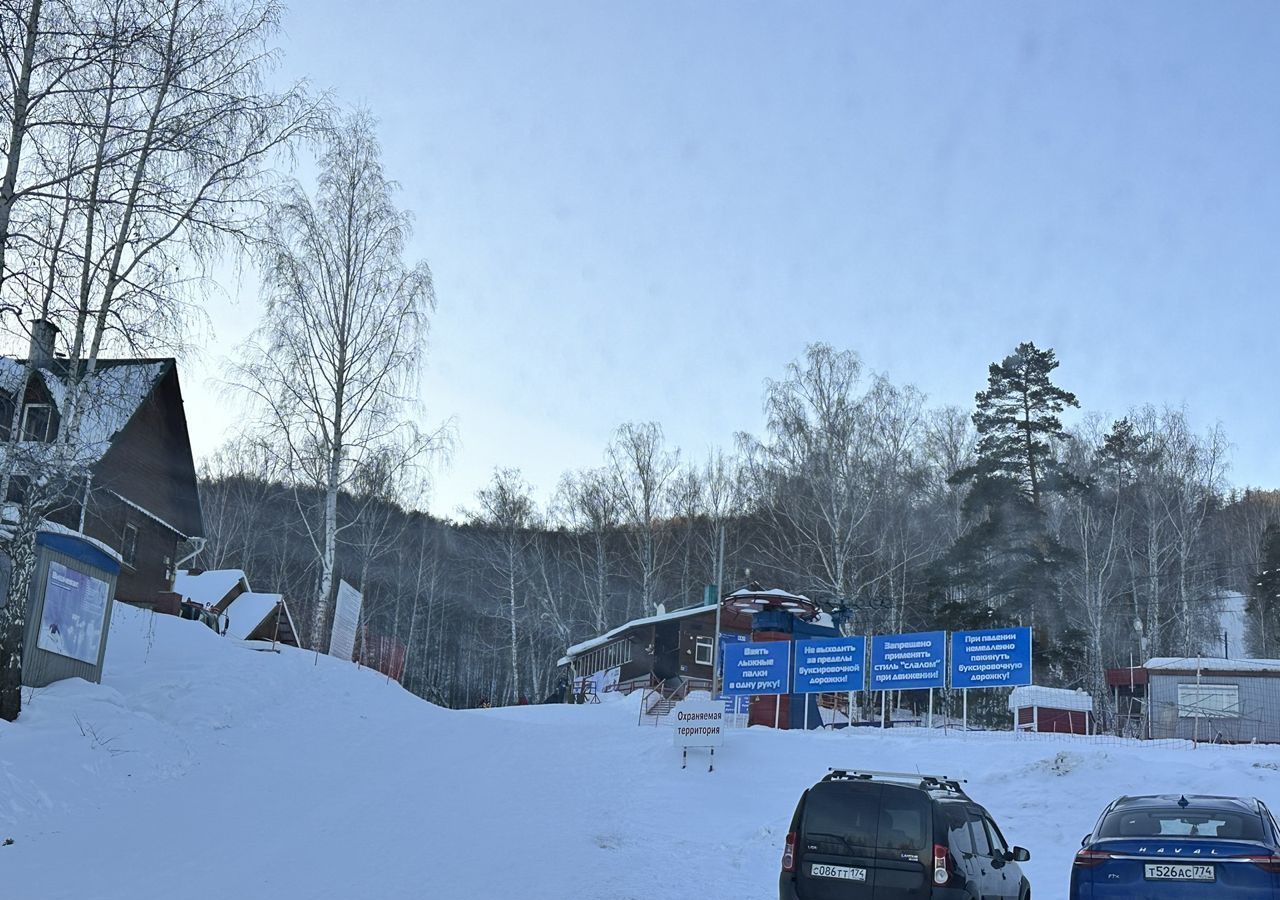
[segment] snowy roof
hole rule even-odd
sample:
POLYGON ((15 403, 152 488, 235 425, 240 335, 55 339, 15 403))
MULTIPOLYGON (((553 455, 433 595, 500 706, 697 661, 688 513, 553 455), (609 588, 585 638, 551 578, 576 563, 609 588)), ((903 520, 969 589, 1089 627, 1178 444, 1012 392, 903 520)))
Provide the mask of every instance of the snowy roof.
POLYGON ((1089 712, 1093 712, 1093 698, 1086 692, 1031 685, 1015 687, 1008 698, 1008 707, 1012 712, 1022 708, 1037 707, 1089 712))
POLYGON ((558 665, 566 665, 575 657, 597 647, 602 646, 631 628, 687 617, 702 612, 714 612, 715 606, 700 605, 630 621, 611 630, 602 635, 569 647, 564 657, 559 660, 558 665))
MULTIPOLYGON (((143 362, 114 364, 97 370, 84 381, 79 431, 79 439, 92 457, 99 458, 107 451, 116 433, 123 429, 150 393, 165 370, 167 362, 143 362)), ((46 385, 60 407, 64 406, 66 389, 62 381, 47 370, 41 370, 46 385)))
POLYGON ((225 599, 237 585, 241 585, 244 592, 250 591, 245 573, 238 569, 226 569, 205 571, 194 575, 187 571, 179 571, 175 578, 173 590, 191 600, 206 606, 213 606, 225 599))
POLYGON ((1236 659, 1201 657, 1163 657, 1148 660, 1144 668, 1150 670, 1162 670, 1182 672, 1189 671, 1214 672, 1252 672, 1280 674, 1280 659, 1236 659))
POLYGON ((105 543, 73 529, 52 521, 44 520, 37 530, 41 532, 72 536, 84 541, 90 544, 104 553, 117 562, 121 562, 122 558, 119 552, 105 543))
MULTIPOLYGON (((114 437, 129 422, 171 364, 171 360, 105 360, 99 360, 93 373, 85 377, 81 385, 81 391, 77 455, 84 464, 95 464, 108 450, 114 437)), ((60 360, 54 364, 58 371, 48 368, 35 369, 33 374, 45 387, 53 404, 62 415, 67 414, 68 377, 66 360, 60 360)), ((9 357, 0 357, 0 389, 11 395, 19 388, 26 363, 9 357)))
POLYGON ((224 611, 227 618, 227 635, 242 640, 267 620, 268 616, 274 615, 277 604, 282 600, 282 594, 245 592, 237 596, 224 611))
POLYGON ((16 391, 21 382, 24 368, 24 364, 10 357, 0 357, 0 389, 11 395, 16 391))

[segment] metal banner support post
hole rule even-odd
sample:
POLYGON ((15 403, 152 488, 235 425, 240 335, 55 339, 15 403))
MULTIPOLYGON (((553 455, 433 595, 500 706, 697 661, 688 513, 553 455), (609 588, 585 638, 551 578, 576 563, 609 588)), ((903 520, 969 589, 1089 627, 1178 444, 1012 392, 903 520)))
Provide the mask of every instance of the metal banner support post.
POLYGON ((966 733, 968 730, 968 699, 967 697, 968 689, 962 689, 963 709, 963 729, 966 733))
POLYGON ((933 729, 933 724, 934 696, 934 691, 931 687, 929 690, 928 719, 928 728, 933 729))

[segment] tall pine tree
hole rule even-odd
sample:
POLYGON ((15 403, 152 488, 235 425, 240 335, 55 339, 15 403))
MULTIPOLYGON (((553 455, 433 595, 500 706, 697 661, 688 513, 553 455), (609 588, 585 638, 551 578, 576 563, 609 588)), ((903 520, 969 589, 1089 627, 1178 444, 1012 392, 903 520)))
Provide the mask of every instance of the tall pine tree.
POLYGON ((979 435, 977 463, 971 474, 976 480, 995 479, 1006 481, 1039 511, 1044 492, 1060 489, 1068 477, 1053 453, 1052 443, 1065 437, 1060 415, 1065 408, 1080 406, 1075 395, 1053 384, 1049 377, 1059 364, 1052 349, 1040 350, 1032 342, 1023 342, 1003 362, 990 364, 987 389, 976 395, 977 408, 972 419, 979 435))
POLYGON ((1056 456, 1055 446, 1065 435, 1060 415, 1066 408, 1079 406, 1076 396, 1052 383, 1050 375, 1059 366, 1054 352, 1025 342, 1001 362, 990 365, 987 388, 977 394, 973 420, 979 436, 976 462, 954 474, 952 482, 971 484, 965 502, 966 529, 944 559, 948 580, 964 594, 967 604, 982 604, 1006 620, 1015 619, 1044 628, 1038 635, 1038 663, 1052 664, 1056 652, 1071 653, 1059 604, 1058 572, 1064 551, 1047 526, 1044 505, 1045 497, 1074 487, 1075 481, 1056 456))

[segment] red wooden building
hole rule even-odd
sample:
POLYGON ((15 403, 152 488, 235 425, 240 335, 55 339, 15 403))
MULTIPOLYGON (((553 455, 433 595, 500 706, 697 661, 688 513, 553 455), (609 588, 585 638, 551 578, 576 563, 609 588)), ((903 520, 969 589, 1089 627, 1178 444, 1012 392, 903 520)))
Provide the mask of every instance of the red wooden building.
POLYGON ((1015 730, 1087 735, 1096 733, 1093 711, 1093 698, 1085 692, 1031 685, 1014 688, 1009 697, 1009 709, 1015 716, 1015 730))

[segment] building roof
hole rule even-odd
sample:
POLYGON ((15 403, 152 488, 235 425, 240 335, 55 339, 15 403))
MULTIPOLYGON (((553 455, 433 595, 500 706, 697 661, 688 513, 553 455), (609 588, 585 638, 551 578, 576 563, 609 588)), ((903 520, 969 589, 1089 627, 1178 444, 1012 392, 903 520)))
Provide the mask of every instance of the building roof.
POLYGON ((175 577, 173 590, 188 599, 207 607, 214 608, 224 601, 239 585, 242 594, 251 591, 245 573, 240 569, 204 570, 196 574, 186 571, 179 571, 175 577))
POLYGON ((52 521, 43 520, 36 531, 46 533, 70 536, 84 541, 99 550, 118 563, 123 562, 120 553, 103 542, 73 529, 52 521))
POLYGON ((1086 692, 1030 685, 1015 687, 1012 691, 1008 700, 1008 708, 1012 711, 1033 707, 1089 712, 1093 712, 1093 697, 1086 692))
MULTIPOLYGON (((203 534, 203 519, 175 359, 171 358, 130 359, 104 358, 96 360, 93 373, 84 376, 85 361, 74 364, 59 358, 46 366, 34 369, 30 385, 53 405, 61 417, 68 412, 68 396, 73 372, 81 375, 77 440, 73 444, 20 441, 22 452, 36 459, 58 453, 64 461, 95 470, 94 491, 98 489, 100 476, 132 472, 133 457, 141 433, 128 427, 136 420, 145 420, 150 400, 167 423, 156 437, 154 423, 145 426, 148 439, 165 443, 171 489, 155 509, 155 497, 138 504, 139 497, 124 497, 120 491, 111 491, 184 539, 203 534), (135 444, 112 454, 112 449, 131 441, 135 444)), ((27 360, 0 356, 0 392, 12 399, 22 382, 27 360)), ((108 476, 105 483, 111 488, 112 479, 108 476)))
POLYGON ((245 639, 259 627, 267 623, 268 618, 275 616, 277 606, 283 599, 281 594, 245 592, 239 595, 224 610, 227 620, 227 635, 241 640, 245 639))
POLYGON ((608 643, 632 628, 689 617, 701 613, 714 613, 715 606, 699 605, 629 621, 599 636, 569 647, 557 665, 566 665, 579 655, 608 643))
MULTIPOLYGON (((94 372, 83 380, 80 408, 79 440, 87 463, 96 462, 105 454, 115 436, 124 428, 175 361, 169 359, 101 359, 96 362, 94 372)), ((66 414, 69 371, 64 360, 53 368, 36 368, 33 373, 43 386, 60 414, 66 414)), ((7 357, 0 357, 0 390, 12 395, 20 384, 26 361, 7 357)))
POLYGON ((1232 659, 1205 657, 1162 657, 1148 660, 1145 667, 1154 674, 1168 673, 1201 672, 1217 672, 1273 674, 1280 675, 1280 659, 1232 659))

